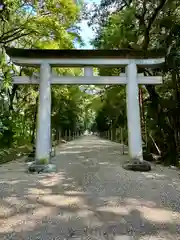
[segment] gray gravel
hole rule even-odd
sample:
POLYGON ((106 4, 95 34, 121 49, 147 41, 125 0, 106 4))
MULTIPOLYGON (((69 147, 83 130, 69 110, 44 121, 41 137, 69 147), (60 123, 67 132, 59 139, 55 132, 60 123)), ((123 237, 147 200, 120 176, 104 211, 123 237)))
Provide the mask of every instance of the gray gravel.
POLYGON ((158 166, 153 166, 153 170, 147 173, 143 173, 127 171, 122 168, 122 164, 128 158, 127 155, 122 156, 121 151, 122 145, 101 139, 94 136, 87 136, 65 144, 57 149, 58 155, 52 160, 57 166, 58 172, 53 174, 28 174, 24 172, 25 164, 21 161, 9 163, 0 167, 0 239, 26 240, 35 239, 51 240, 66 239, 117 240, 129 240, 133 239, 144 240, 169 239, 180 240, 180 185, 179 172, 176 170, 158 166))

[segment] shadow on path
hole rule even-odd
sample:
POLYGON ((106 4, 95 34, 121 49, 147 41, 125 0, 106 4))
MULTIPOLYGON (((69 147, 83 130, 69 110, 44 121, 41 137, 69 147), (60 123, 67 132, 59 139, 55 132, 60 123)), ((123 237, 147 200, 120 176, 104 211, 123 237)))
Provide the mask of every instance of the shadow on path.
POLYGON ((180 187, 178 172, 164 167, 154 167, 153 171, 149 173, 141 173, 126 171, 121 167, 122 163, 126 160, 127 156, 120 156, 120 144, 104 140, 99 139, 93 136, 87 136, 69 143, 58 149, 58 154, 53 161, 57 164, 58 172, 54 174, 43 175, 28 175, 23 172, 24 167, 23 163, 9 163, 0 168, 0 192, 1 196, 0 207, 0 239, 41 239, 45 240, 56 239, 97 239, 126 240, 135 239, 144 240, 148 239, 152 240, 159 239, 180 239, 180 208, 179 204, 180 194, 180 187))

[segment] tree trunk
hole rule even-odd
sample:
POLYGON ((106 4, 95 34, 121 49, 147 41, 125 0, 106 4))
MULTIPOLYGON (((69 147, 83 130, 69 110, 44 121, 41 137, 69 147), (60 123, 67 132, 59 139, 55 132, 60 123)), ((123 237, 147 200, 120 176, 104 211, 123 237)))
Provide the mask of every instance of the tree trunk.
POLYGON ((156 91, 154 86, 148 86, 146 87, 149 93, 151 104, 150 102, 150 107, 153 113, 150 114, 155 123, 154 127, 153 132, 155 132, 154 136, 153 136, 156 141, 156 142, 159 147, 162 154, 162 161, 164 161, 164 163, 176 165, 178 164, 177 147, 176 142, 174 136, 174 130, 172 126, 168 123, 170 122, 166 112, 164 112, 163 108, 160 101, 160 98, 156 91))

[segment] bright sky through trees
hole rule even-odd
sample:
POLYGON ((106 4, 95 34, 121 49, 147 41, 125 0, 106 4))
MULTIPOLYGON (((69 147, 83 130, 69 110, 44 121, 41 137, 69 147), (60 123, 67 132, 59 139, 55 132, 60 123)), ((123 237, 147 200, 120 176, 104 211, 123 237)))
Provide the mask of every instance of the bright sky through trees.
MULTIPOLYGON (((82 48, 87 49, 91 49, 92 47, 89 42, 93 37, 93 35, 94 37, 93 32, 89 26, 88 28, 87 22, 88 21, 84 20, 78 25, 81 27, 81 35, 83 40, 85 44, 86 45, 82 48)), ((85 0, 86 4, 87 2, 89 6, 93 3, 100 3, 100 0, 85 0)), ((77 46, 76 44, 77 48, 79 48, 78 44, 77 46)))

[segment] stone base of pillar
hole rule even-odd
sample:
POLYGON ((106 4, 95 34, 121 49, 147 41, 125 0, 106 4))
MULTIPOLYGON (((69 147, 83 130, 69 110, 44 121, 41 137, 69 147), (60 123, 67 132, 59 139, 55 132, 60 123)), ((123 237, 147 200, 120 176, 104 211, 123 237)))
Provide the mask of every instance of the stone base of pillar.
POLYGON ((27 172, 30 173, 49 173, 56 172, 56 165, 54 164, 48 163, 50 164, 39 164, 39 165, 35 162, 37 161, 32 161, 34 162, 28 163, 27 172))
POLYGON ((141 161, 137 159, 131 159, 131 161, 127 163, 123 164, 123 168, 127 170, 138 171, 142 172, 146 172, 151 171, 151 165, 148 161, 142 160, 144 161, 141 161))

